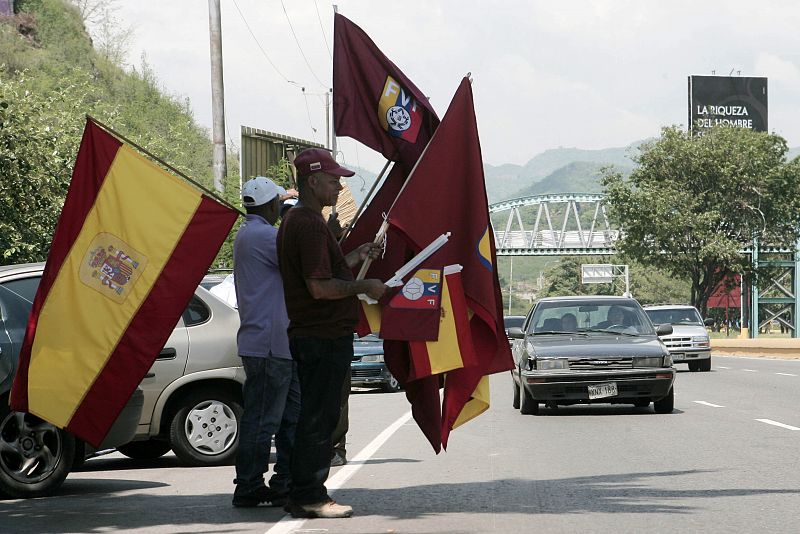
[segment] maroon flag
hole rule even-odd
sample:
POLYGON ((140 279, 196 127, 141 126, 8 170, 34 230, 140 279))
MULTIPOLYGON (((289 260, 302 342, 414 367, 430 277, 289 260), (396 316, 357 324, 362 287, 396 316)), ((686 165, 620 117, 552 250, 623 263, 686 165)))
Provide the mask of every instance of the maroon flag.
MULTIPOLYGON (((378 48, 364 31, 344 16, 336 13, 334 21, 333 95, 334 126, 337 135, 350 137, 380 152, 388 159, 397 163, 357 221, 342 248, 346 253, 363 243, 373 240, 383 221, 383 214, 387 212, 439 123, 439 119, 422 92, 378 48)), ((388 254, 387 261, 373 263, 368 276, 388 280, 396 267, 404 263, 409 253, 395 246, 388 254)))
POLYGON ((342 15, 336 13, 334 23, 333 85, 334 128, 338 136, 349 136, 381 153, 388 159, 399 162, 409 172, 429 140, 439 121, 425 96, 378 48, 363 30, 342 15))
POLYGON ((479 364, 447 373, 442 426, 443 443, 446 447, 447 435, 483 376, 513 368, 513 362, 503 328, 502 301, 496 269, 496 258, 493 231, 490 224, 481 153, 470 81, 464 77, 441 124, 389 214, 389 226, 400 234, 415 251, 419 251, 443 232, 452 232, 449 241, 436 255, 443 264, 459 264, 463 266, 462 279, 467 305, 474 313, 470 323, 472 341, 479 364))
POLYGON ((385 339, 412 341, 434 341, 438 339, 441 310, 441 298, 443 277, 441 268, 427 268, 417 270, 389 300, 383 307, 381 314, 381 323, 380 338, 385 339))
MULTIPOLYGON (((336 13, 334 24, 333 85, 334 127, 337 135, 350 137, 380 152, 388 159, 397 162, 358 220, 342 246, 345 253, 373 239, 383 220, 383 214, 388 211, 407 177, 427 145, 439 123, 439 119, 425 96, 378 48, 363 30, 342 15, 336 13)), ((441 450, 440 423, 439 376, 432 376, 425 379, 409 381, 410 364, 409 347, 406 341, 388 341, 384 343, 385 361, 391 372, 404 386, 415 420, 437 453, 441 450)), ((382 261, 374 262, 366 276, 387 280, 408 258, 413 252, 399 240, 387 252, 382 261)))

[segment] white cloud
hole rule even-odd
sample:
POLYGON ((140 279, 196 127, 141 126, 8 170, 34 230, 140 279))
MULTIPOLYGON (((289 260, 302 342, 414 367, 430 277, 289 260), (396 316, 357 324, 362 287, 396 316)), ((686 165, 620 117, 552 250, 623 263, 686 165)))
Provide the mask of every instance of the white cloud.
MULTIPOLYGON (((491 3, 453 0, 389 3, 364 0, 338 0, 340 11, 362 27, 385 53, 429 96, 441 117, 462 76, 471 70, 484 157, 488 163, 524 162, 543 150, 560 146, 593 148, 622 145, 657 134, 662 125, 686 123, 686 77, 690 74, 726 74, 731 70, 770 77, 770 126, 793 146, 800 145, 800 123, 796 119, 800 103, 800 51, 796 46, 796 28, 800 26, 800 4, 789 0, 777 0, 756 5, 742 0, 645 2, 638 0, 507 0, 491 3)), ((235 0, 259 41, 283 75, 307 87, 307 96, 286 81, 270 66, 248 31, 232 0, 222 4, 227 128, 238 145, 239 126, 247 125, 324 142, 325 117, 323 91, 301 56, 280 3, 257 0, 235 0)), ((143 50, 162 84, 171 92, 190 97, 198 121, 210 126, 210 83, 207 6, 204 2, 141 0, 121 6, 120 17, 137 28, 131 60, 135 65, 143 50)), ((330 83, 331 60, 326 43, 332 47, 332 4, 316 2, 283 2, 312 71, 326 84, 330 83)), ((378 171, 383 160, 366 148, 346 139, 340 143, 347 159, 378 171)))

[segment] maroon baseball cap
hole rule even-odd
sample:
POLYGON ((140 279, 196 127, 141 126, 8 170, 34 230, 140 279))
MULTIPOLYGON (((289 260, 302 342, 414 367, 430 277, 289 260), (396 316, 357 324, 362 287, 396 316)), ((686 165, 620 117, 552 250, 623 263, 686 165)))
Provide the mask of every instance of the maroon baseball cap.
POLYGON ((337 176, 341 176, 346 177, 353 176, 355 172, 340 166, 335 160, 329 151, 319 148, 310 148, 299 153, 294 160, 294 164, 297 171, 298 177, 304 177, 316 172, 323 172, 337 176))

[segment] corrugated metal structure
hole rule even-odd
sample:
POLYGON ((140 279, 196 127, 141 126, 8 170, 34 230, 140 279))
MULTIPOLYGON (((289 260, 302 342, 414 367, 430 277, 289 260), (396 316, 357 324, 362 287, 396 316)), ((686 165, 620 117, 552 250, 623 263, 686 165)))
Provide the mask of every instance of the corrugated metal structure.
POLYGON ((277 164, 282 159, 293 160, 289 153, 296 154, 307 148, 325 148, 322 144, 246 126, 241 126, 241 172, 242 180, 246 181, 253 177, 267 175, 267 169, 277 164))

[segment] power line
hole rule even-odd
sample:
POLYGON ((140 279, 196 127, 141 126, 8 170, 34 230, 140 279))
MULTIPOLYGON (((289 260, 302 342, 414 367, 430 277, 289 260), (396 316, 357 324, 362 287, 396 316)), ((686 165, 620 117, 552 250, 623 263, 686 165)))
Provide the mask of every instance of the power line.
POLYGON ((237 0, 232 0, 241 18, 253 39, 256 43, 261 52, 278 75, 288 83, 295 86, 300 87, 300 84, 286 77, 274 63, 259 42, 238 5, 237 0))
POLYGON ((322 22, 317 2, 317 0, 314 0, 315 7, 323 38, 330 57, 332 58, 332 54, 325 32, 322 22))
POLYGON ((304 99, 309 125, 312 131, 312 139, 316 144, 316 134, 317 130, 313 126, 310 113, 310 109, 308 105, 307 95, 303 86, 302 92, 304 99))
POLYGON ((298 38, 285 7, 283 0, 281 0, 281 5, 286 18, 295 41, 302 56, 309 70, 313 76, 323 88, 329 87, 329 84, 326 84, 320 80, 320 79, 316 74, 310 64, 301 46, 298 38))

